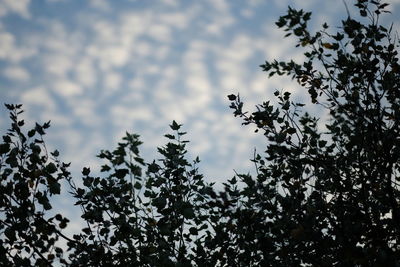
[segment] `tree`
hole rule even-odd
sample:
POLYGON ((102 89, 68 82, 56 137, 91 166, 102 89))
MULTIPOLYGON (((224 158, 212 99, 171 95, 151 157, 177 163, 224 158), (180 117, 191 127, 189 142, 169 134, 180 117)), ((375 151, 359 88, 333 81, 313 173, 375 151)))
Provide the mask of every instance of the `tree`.
POLYGON ((10 112, 11 125, 0 144, 0 264, 6 266, 48 266, 56 264, 64 266, 400 266, 400 103, 400 68, 398 60, 399 40, 392 37, 392 28, 387 29, 378 22, 388 4, 370 0, 357 0, 355 5, 361 14, 358 20, 349 15, 335 34, 325 23, 320 31, 313 33, 307 27, 312 13, 291 9, 276 22, 278 26, 297 38, 296 47, 305 50, 305 63, 267 61, 261 67, 269 75, 290 76, 309 92, 311 103, 328 112, 330 119, 323 121, 307 112, 307 106, 292 100, 290 92, 276 91, 277 107, 267 100, 251 112, 243 111, 244 104, 239 95, 228 95, 234 115, 242 118, 245 125, 254 124, 266 139, 265 153, 255 154, 256 175, 238 174, 225 182, 223 191, 215 192, 212 184, 207 184, 197 168, 198 160, 188 161, 182 125, 172 121, 172 134, 166 134, 169 143, 158 149, 161 159, 147 162, 139 156, 139 135, 127 133, 114 151, 102 150, 98 157, 104 160, 100 176, 93 176, 89 167, 82 169, 82 185, 72 178, 67 164, 60 161, 58 151, 48 153, 43 137, 50 123, 38 124, 26 133, 22 130, 25 122, 19 118, 22 105, 6 105, 10 112), (52 211, 51 196, 61 194, 61 184, 66 184, 86 224, 82 230, 71 237, 64 232, 70 220, 52 211), (62 247, 61 239, 68 243, 62 247))
POLYGON ((205 236, 204 231, 209 232, 208 215, 206 204, 213 186, 206 184, 196 166, 199 162, 198 158, 191 163, 186 159, 186 141, 181 138, 186 134, 180 130, 181 126, 174 121, 170 126, 174 133, 164 135, 171 141, 157 150, 163 157, 157 162, 145 163, 140 156, 138 147, 141 143, 138 135, 127 133, 114 151, 102 150, 98 157, 107 161, 101 168, 106 177, 95 177, 90 175, 90 168, 85 167, 82 171, 83 187, 77 186, 67 169, 69 165, 58 161, 59 151, 48 153, 43 138, 50 122, 36 126, 26 134, 21 129, 25 122, 17 116, 22 113, 21 105, 5 105, 9 109, 12 123, 0 146, 1 206, 0 232, 1 236, 0 260, 1 266, 48 266, 54 263, 70 266, 170 266, 207 265, 207 254, 202 248, 205 236), (49 196, 60 194, 62 181, 67 183, 76 205, 80 206, 86 226, 80 232, 71 237, 66 236, 63 232, 70 220, 59 214, 49 217, 51 206, 49 196), (58 244, 61 239, 67 242, 68 253, 58 244), (143 167, 148 168, 143 176, 143 167))
POLYGON ((171 141, 167 145, 158 149, 159 153, 164 157, 158 163, 154 161, 148 165, 140 157, 138 147, 141 143, 137 138, 140 136, 127 133, 123 140, 114 151, 101 151, 99 157, 109 162, 101 167, 101 172, 109 174, 103 178, 90 176, 90 169, 86 168, 82 171, 84 188, 77 187, 71 179, 68 180, 73 190, 73 196, 78 200, 75 204, 81 206, 83 219, 88 223, 80 235, 76 235, 67 245, 75 251, 69 256, 73 265, 80 266, 145 266, 187 266, 195 263, 202 265, 202 256, 201 246, 204 238, 200 235, 201 231, 208 229, 206 207, 207 194, 211 189, 210 185, 205 184, 202 175, 198 173, 196 165, 200 159, 196 159, 190 164, 185 157, 187 141, 181 139, 185 133, 180 130, 181 126, 174 121, 170 127, 176 133, 164 135, 171 141), (146 176, 142 177, 142 168, 147 165, 146 176))
POLYGON ((230 266, 260 265, 281 266, 297 266, 301 264, 315 266, 400 266, 400 121, 400 71, 398 59, 399 40, 392 37, 392 26, 388 29, 379 24, 379 19, 388 4, 377 1, 358 0, 355 5, 359 11, 361 18, 357 20, 349 15, 343 22, 338 32, 331 32, 325 23, 317 33, 310 32, 307 25, 312 13, 289 8, 287 15, 281 17, 276 24, 290 35, 297 37, 296 47, 304 49, 305 62, 301 64, 294 62, 265 62, 261 67, 269 76, 278 75, 290 76, 308 91, 312 103, 330 114, 326 122, 307 113, 303 104, 293 102, 289 92, 275 92, 279 103, 275 108, 269 100, 257 106, 257 110, 249 114, 243 111, 243 103, 238 95, 228 95, 235 115, 243 118, 245 124, 254 124, 267 138, 266 154, 258 155, 253 160, 257 167, 257 176, 239 175, 245 186, 240 190, 236 185, 236 179, 230 180, 225 189, 231 203, 225 216, 226 223, 220 223, 222 238, 218 239, 218 245, 224 253, 223 262, 230 266))

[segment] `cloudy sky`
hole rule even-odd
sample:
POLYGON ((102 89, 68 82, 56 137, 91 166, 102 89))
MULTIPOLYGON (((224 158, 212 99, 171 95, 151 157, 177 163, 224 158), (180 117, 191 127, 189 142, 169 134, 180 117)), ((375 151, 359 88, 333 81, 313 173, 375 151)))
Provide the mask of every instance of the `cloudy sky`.
MULTIPOLYGON (((283 33, 273 24, 286 10, 288 5, 313 11, 312 27, 317 28, 325 21, 332 26, 338 26, 341 19, 347 17, 343 1, 333 0, 197 0, 0 0, 0 103, 24 103, 25 118, 28 123, 53 121, 46 140, 51 149, 60 149, 62 160, 72 163, 72 171, 77 175, 83 166, 98 166, 96 155, 100 149, 113 149, 120 138, 128 131, 140 134, 144 143, 141 154, 149 161, 158 157, 155 149, 166 141, 163 135, 169 131, 168 125, 174 120, 184 124, 184 130, 188 132, 190 157, 199 156, 202 161, 200 167, 208 181, 221 181, 232 176, 234 169, 241 173, 253 170, 250 160, 255 147, 261 152, 265 143, 261 135, 254 133, 251 127, 241 127, 241 120, 233 117, 226 96, 231 93, 240 93, 245 101, 247 109, 252 109, 254 104, 273 98, 272 94, 275 89, 285 89, 293 92, 298 98, 302 98, 304 92, 295 87, 289 80, 268 80, 259 67, 266 59, 301 59, 291 39, 283 39, 283 33)), ((400 17, 399 0, 392 0, 392 12, 387 21, 398 21, 400 17)), ((0 108, 0 127, 2 134, 9 124, 5 108, 0 108)), ((350 8, 353 1, 347 0, 350 8)))

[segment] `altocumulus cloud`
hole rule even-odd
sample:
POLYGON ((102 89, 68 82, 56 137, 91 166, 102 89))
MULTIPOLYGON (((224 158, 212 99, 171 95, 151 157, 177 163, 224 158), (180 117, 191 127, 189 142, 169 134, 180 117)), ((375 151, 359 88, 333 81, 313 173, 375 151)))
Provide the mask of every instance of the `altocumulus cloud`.
MULTIPOLYGON (((102 148, 111 149, 126 131, 142 134, 144 156, 149 159, 156 156, 155 147, 165 141, 162 136, 168 129, 168 124, 174 119, 183 124, 190 141, 189 150, 193 157, 199 155, 202 160, 201 168, 207 179, 221 181, 232 176, 234 168, 239 172, 252 172, 251 158, 254 147, 263 150, 263 136, 254 134, 252 129, 242 127, 240 120, 233 117, 228 107, 227 94, 239 92, 244 97, 248 110, 263 100, 272 99, 273 90, 284 88, 291 91, 297 98, 304 98, 301 90, 288 80, 267 80, 258 66, 266 59, 301 59, 301 55, 294 51, 292 40, 282 40, 283 34, 273 23, 289 4, 314 11, 318 26, 324 21, 339 21, 346 13, 343 3, 339 1, 289 1, 270 1, 248 0, 231 1, 215 0, 195 1, 161 0, 157 1, 63 0, 32 1, 26 0, 0 0, 0 97, 3 102, 22 102, 27 110, 26 118, 30 121, 41 121, 52 120, 52 127, 47 138, 50 147, 60 149, 64 161, 71 161, 74 173, 79 175, 79 170, 86 165, 95 166, 99 164, 93 156, 102 148)), ((398 14, 399 9, 398 0, 391 0, 393 14, 398 14)), ((2 129, 6 128, 8 121, 2 116, 0 122, 2 129)), ((396 16, 392 15, 391 20, 398 20, 396 16)))

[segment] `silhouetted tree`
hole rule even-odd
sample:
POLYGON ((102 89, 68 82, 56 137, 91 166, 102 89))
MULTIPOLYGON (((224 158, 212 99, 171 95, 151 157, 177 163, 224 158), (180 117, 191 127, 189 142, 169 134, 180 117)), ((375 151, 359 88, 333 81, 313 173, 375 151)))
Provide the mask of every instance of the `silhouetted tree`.
POLYGON ((228 205, 225 210, 215 238, 222 263, 228 266, 298 266, 302 264, 316 266, 400 266, 400 79, 398 56, 399 39, 392 37, 392 26, 388 29, 380 24, 380 17, 388 4, 377 1, 358 0, 356 5, 362 18, 347 17, 337 32, 332 32, 327 24, 322 25, 322 30, 312 33, 307 26, 312 13, 289 8, 287 15, 281 17, 276 24, 290 35, 297 37, 296 47, 304 49, 305 63, 267 61, 261 67, 270 76, 277 75, 290 76, 308 91, 312 104, 317 105, 320 111, 317 117, 310 115, 304 105, 293 101, 289 92, 275 92, 278 102, 277 108, 267 101, 257 106, 256 112, 248 113, 243 111, 243 103, 238 95, 228 95, 235 115, 243 118, 245 124, 254 124, 264 135, 267 141, 265 153, 254 157, 257 173, 255 178, 245 174, 228 181, 225 193, 228 205), (244 187, 236 187, 237 180, 242 180, 244 187), (320 114, 326 114, 328 118, 320 119, 320 114))

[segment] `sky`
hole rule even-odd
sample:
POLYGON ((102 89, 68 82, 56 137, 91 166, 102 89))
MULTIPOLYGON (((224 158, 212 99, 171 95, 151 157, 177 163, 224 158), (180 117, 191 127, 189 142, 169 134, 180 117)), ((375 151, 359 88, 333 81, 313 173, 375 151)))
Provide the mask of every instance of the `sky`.
MULTIPOLYGON (((102 149, 113 149, 126 131, 141 134, 143 157, 149 162, 160 157, 155 149, 168 141, 162 136, 169 132, 169 124, 174 120, 183 125, 183 130, 187 132, 189 158, 201 158, 200 171, 208 182, 221 182, 233 176, 235 171, 245 173, 255 171, 251 161, 255 147, 260 153, 265 149, 266 141, 261 134, 254 133, 254 128, 242 126, 240 119, 234 117, 229 107, 228 94, 239 93, 245 102, 245 109, 254 111, 254 105, 274 98, 273 91, 285 89, 301 100, 306 98, 305 92, 288 79, 268 79, 259 66, 266 60, 302 59, 301 51, 294 49, 294 39, 283 38, 284 34, 274 23, 287 9, 288 5, 313 12, 311 28, 318 29, 325 21, 334 28, 347 16, 344 2, 336 0, 192 0, 0 0, 0 103, 23 103, 25 112, 23 116, 27 123, 52 121, 45 139, 49 150, 59 149, 62 161, 71 162, 71 171, 78 180, 80 171, 85 165, 95 169, 102 163, 94 156, 102 149)), ((399 27, 400 0, 391 0, 391 13, 386 19, 399 27)), ((0 133, 4 133, 9 124, 6 108, 0 107, 0 133)), ((346 0, 351 12, 353 1, 346 0)))

